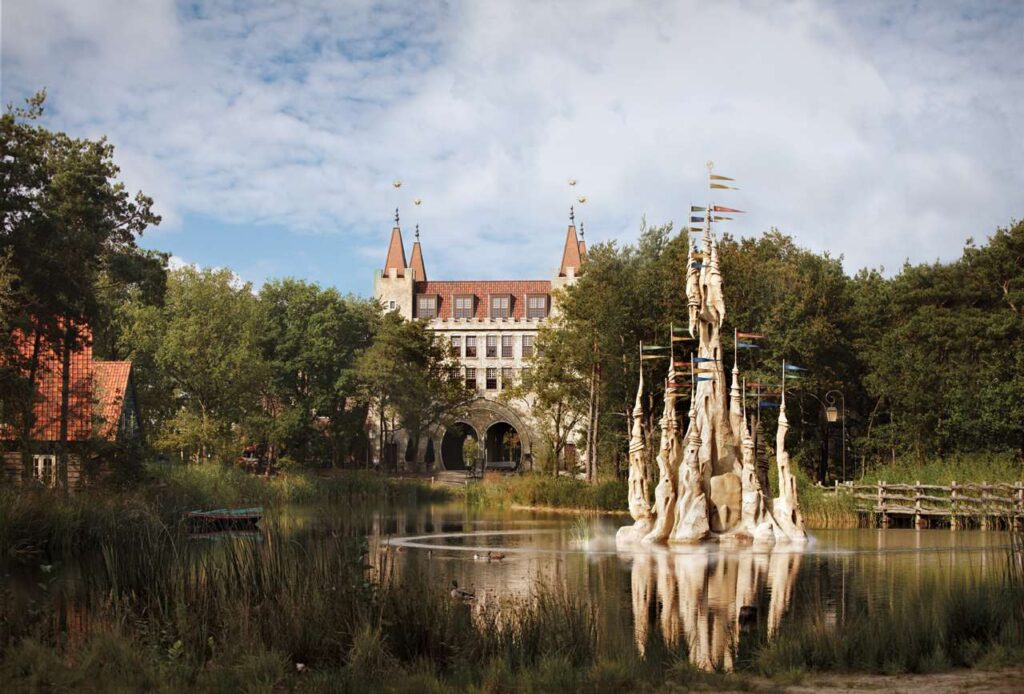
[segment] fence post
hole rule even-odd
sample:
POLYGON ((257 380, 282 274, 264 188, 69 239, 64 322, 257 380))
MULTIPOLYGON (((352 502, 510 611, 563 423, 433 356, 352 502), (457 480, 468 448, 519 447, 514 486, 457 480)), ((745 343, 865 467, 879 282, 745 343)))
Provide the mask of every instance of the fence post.
POLYGON ((984 499, 988 485, 987 481, 983 481, 980 493, 980 496, 982 500, 981 509, 981 530, 990 530, 990 524, 989 507, 988 502, 984 499))
POLYGON ((921 502, 921 495, 920 480, 916 480, 915 489, 915 529, 921 529, 925 527, 925 521, 921 514, 922 507, 921 502))
POLYGON ((950 519, 950 529, 954 531, 960 529, 960 520, 958 515, 957 492, 957 483, 954 479, 951 484, 950 499, 951 514, 950 519))
POLYGON ((1015 485, 1015 497, 1014 512, 1012 526, 1014 530, 1020 530, 1022 526, 1022 516, 1024 516, 1024 483, 1018 481, 1015 485))
POLYGON ((882 528, 888 528, 889 526, 890 520, 886 510, 885 489, 886 485, 884 480, 879 480, 878 485, 878 503, 881 517, 880 518, 882 528))

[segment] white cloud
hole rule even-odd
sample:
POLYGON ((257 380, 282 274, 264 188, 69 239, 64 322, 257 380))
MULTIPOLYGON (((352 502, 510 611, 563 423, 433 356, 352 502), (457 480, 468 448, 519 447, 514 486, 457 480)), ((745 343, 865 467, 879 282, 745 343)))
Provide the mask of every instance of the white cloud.
POLYGON ((983 236, 1024 208, 1024 62, 1016 48, 1024 21, 1015 6, 927 4, 913 11, 890 3, 583 3, 473 2, 448 4, 202 3, 199 12, 167 1, 81 3, 71 0, 4 5, 4 99, 43 84, 50 86, 56 122, 74 132, 110 134, 129 183, 153 195, 172 229, 189 212, 237 223, 276 224, 299 231, 336 232, 350 270, 383 253, 392 207, 401 203, 405 228, 420 221, 431 276, 545 276, 557 264, 569 202, 583 192, 589 241, 634 237, 640 219, 684 221, 688 203, 705 201, 703 161, 715 158, 721 172, 738 177, 743 190, 719 200, 751 211, 735 231, 755 234, 774 224, 810 247, 845 255, 848 269, 956 257, 966 236, 983 236), (398 193, 389 184, 396 175, 406 182, 398 193), (575 192, 564 181, 571 174, 580 180, 575 192))

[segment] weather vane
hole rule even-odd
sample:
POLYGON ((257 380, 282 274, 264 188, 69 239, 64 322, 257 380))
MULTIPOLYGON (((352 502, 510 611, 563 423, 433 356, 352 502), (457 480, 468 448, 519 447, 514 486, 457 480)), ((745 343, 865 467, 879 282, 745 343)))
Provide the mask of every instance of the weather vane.
POLYGON ((580 239, 582 240, 584 237, 584 223, 581 219, 580 228, 580 239))
POLYGON ((574 212, 574 208, 572 205, 570 208, 570 212, 569 219, 570 217, 570 222, 574 224, 575 219, 574 212))
POLYGON ((397 227, 399 224, 399 208, 397 207, 396 206, 395 211, 394 220, 397 227))
POLYGON ((417 242, 419 241, 420 237, 419 225, 418 222, 415 226, 415 238, 417 242))

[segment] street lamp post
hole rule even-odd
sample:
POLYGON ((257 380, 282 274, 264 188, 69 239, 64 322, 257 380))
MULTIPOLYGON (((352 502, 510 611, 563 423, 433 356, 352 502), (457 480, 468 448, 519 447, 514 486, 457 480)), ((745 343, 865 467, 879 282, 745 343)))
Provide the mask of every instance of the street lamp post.
POLYGON ((826 408, 826 414, 828 422, 833 423, 837 422, 837 416, 841 416, 842 432, 841 447, 842 445, 842 478, 845 483, 846 476, 846 438, 845 415, 845 396, 840 390, 829 390, 824 397, 825 401, 828 405, 826 408), (835 407, 836 403, 836 397, 838 395, 841 412, 835 407))

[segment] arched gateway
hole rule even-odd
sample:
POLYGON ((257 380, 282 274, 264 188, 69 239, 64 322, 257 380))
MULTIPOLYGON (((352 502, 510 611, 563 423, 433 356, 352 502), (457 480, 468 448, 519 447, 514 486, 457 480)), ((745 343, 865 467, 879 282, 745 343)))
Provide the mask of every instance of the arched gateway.
POLYGON ((434 435, 435 449, 442 450, 441 461, 444 468, 450 470, 465 470, 462 454, 464 442, 469 437, 481 443, 485 463, 489 469, 515 469, 530 462, 532 458, 532 432, 527 424, 514 409, 502 402, 478 397, 470 403, 466 415, 448 427, 439 429, 434 435))

